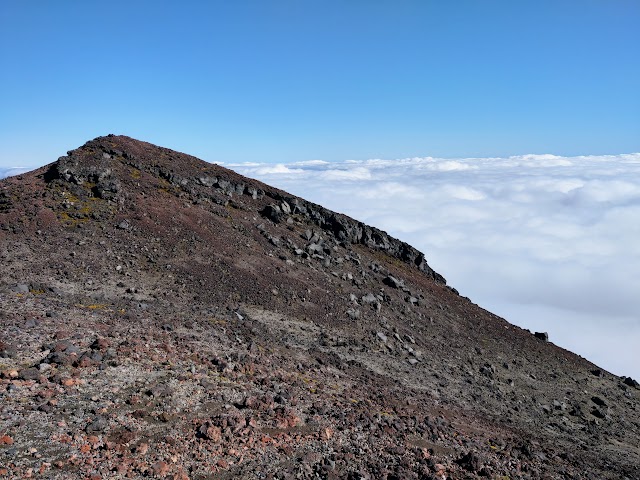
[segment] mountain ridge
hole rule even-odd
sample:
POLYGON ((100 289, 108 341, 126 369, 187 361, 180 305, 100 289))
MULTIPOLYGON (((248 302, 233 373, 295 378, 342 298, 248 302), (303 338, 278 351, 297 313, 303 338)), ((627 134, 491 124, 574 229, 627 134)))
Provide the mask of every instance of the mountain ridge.
MULTIPOLYGON (((637 478, 638 392, 636 382, 609 374, 581 358, 502 320, 458 295, 415 248, 361 222, 194 157, 121 136, 98 137, 39 170, 0 181, 0 238, 3 280, 3 352, 9 352, 3 372, 7 403, 0 430, 28 452, 35 434, 15 419, 27 418, 54 435, 77 435, 49 474, 147 475, 195 478, 293 478, 470 478, 506 476, 510 478, 637 478), (128 397, 95 390, 106 374, 111 389, 139 390, 128 397), (239 462, 238 448, 255 441, 262 445, 239 462), (38 396, 51 387, 58 393, 60 408, 38 396), (138 460, 118 474, 118 463, 128 451, 138 460), (74 428, 50 424, 60 409, 74 428), (156 384, 138 388, 146 370, 159 378, 156 384), (149 443, 150 423, 169 425, 149 443), (154 445, 153 463, 136 449, 143 445, 154 445), (92 415, 74 415, 72 405, 78 405, 92 415), (98 447, 81 452, 90 436, 98 447), (177 445, 166 436, 177 427, 177 445), (83 398, 83 390, 92 390, 95 401, 83 398), (68 464, 73 454, 87 464, 68 464), (107 396, 107 407, 90 408, 107 396), (91 346, 103 339, 110 347, 91 346), (118 432, 128 438, 110 440, 118 432), (276 386, 267 379, 280 376, 276 386)), ((12 475, 38 463, 18 455, 12 475)))

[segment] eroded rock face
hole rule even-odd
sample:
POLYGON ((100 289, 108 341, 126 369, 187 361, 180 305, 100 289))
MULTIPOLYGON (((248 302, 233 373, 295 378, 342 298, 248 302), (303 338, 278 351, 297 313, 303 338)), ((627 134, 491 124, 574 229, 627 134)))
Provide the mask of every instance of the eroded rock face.
POLYGON ((0 475, 9 478, 278 478, 640 478, 638 453, 640 393, 636 380, 616 376, 485 311, 451 289, 427 264, 422 253, 374 228, 231 171, 176 152, 124 137, 109 136, 95 139, 41 170, 0 181, 0 475))
POLYGON ((115 199, 121 188, 119 181, 113 175, 111 165, 113 158, 112 153, 102 152, 99 151, 89 160, 85 157, 80 158, 76 156, 71 151, 69 156, 60 157, 56 163, 52 164, 46 175, 49 181, 62 181, 80 186, 87 185, 95 197, 110 200, 115 199))
MULTIPOLYGON (((333 235, 337 241, 352 244, 362 244, 374 249, 381 250, 393 257, 416 267, 439 283, 446 284, 446 279, 429 267, 423 254, 413 247, 401 241, 390 236, 385 232, 343 215, 329 210, 316 204, 295 197, 283 195, 277 193, 269 195, 276 200, 280 200, 286 205, 294 205, 293 211, 303 216, 322 229, 325 233, 333 235)), ((265 217, 277 223, 281 221, 285 213, 276 205, 270 205, 262 212, 265 217)))

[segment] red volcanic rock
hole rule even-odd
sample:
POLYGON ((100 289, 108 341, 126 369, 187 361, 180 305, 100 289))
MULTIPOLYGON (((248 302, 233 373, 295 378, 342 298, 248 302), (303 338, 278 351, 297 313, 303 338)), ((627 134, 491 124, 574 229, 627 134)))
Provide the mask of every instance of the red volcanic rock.
POLYGON ((154 475, 159 478, 163 478, 164 477, 169 473, 170 469, 169 465, 167 463, 163 461, 159 461, 154 464, 151 469, 154 475))

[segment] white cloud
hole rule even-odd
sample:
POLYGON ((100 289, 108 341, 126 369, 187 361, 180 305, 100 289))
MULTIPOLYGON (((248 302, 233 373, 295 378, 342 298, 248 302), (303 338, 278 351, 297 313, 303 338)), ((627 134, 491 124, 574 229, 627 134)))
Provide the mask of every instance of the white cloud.
POLYGON ((467 170, 477 168, 467 164, 462 163, 458 161, 444 161, 440 162, 434 162, 429 164, 425 164, 425 168, 430 170, 446 172, 449 171, 454 171, 467 170))
POLYGON ((292 165, 307 166, 305 167, 321 166, 321 167, 329 164, 329 162, 321 160, 308 160, 306 161, 301 161, 293 163, 292 165))
POLYGON ((3 167, 1 168, 0 169, 0 179, 16 175, 27 172, 27 171, 31 170, 30 168, 18 167, 3 167))
POLYGON ((376 159, 339 162, 299 162, 286 165, 235 165, 238 171, 383 229, 423 251, 432 267, 445 276, 450 284, 479 304, 525 328, 548 331, 552 341, 589 359, 616 374, 640 377, 640 230, 640 153, 620 155, 565 157, 550 155, 525 155, 502 158, 439 159, 430 157, 393 160, 376 159))
POLYGON ((352 167, 354 168, 338 169, 333 169, 321 170, 320 173, 321 178, 328 181, 347 181, 370 180, 372 177, 371 171, 365 167, 352 167))
POLYGON ((263 176, 267 177, 272 175, 283 176, 283 175, 290 176, 304 173, 302 169, 291 168, 283 164, 267 165, 262 165, 258 164, 253 166, 255 173, 257 177, 263 176))

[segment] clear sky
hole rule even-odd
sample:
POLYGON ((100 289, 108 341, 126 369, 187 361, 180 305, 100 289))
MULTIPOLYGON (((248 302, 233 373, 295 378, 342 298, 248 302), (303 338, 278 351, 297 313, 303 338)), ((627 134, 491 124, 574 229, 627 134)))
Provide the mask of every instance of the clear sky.
POLYGON ((332 161, 374 158, 504 156, 531 153, 551 153, 559 155, 614 154, 640 151, 640 3, 636 0, 435 1, 369 0, 327 1, 282 0, 236 1, 138 1, 4 0, 0 3, 0 167, 41 166, 94 137, 111 133, 124 134, 189 153, 210 161, 288 162, 313 159, 332 161))

